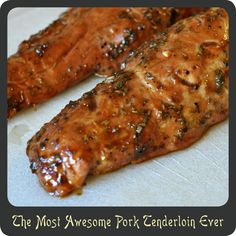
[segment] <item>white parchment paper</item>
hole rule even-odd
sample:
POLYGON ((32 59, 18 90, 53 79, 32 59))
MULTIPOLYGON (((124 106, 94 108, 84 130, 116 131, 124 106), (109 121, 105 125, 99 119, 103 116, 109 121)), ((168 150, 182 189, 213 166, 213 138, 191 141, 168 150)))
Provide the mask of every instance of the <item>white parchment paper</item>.
MULTIPOLYGON (((27 142, 40 128, 45 123, 51 120, 69 101, 78 99, 83 93, 92 89, 95 85, 103 80, 102 78, 92 77, 87 80, 68 90, 60 95, 37 107, 37 110, 30 109, 21 113, 8 122, 8 198, 11 204, 17 206, 219 206, 225 204, 228 199, 228 120, 213 127, 203 138, 194 145, 184 150, 173 153, 136 165, 131 165, 112 173, 89 179, 86 186, 84 187, 82 195, 72 195, 63 199, 54 198, 47 193, 40 185, 38 181, 37 176, 32 174, 29 166, 29 162, 25 152, 27 142)), ((15 53, 20 42, 42 29, 52 22, 66 8, 15 8, 8 14, 8 55, 15 53)))

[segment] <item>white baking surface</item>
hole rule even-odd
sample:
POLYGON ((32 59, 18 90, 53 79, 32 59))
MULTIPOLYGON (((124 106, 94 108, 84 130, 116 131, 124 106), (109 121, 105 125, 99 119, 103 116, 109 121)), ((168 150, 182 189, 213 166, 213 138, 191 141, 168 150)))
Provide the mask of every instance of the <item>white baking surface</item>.
MULTIPOLYGON (((89 178, 82 195, 72 195, 63 199, 56 198, 49 195, 40 185, 36 176, 31 173, 29 166, 29 162, 25 152, 27 142, 40 128, 44 123, 49 121, 71 100, 76 100, 85 92, 91 89, 103 79, 93 77, 72 88, 60 95, 37 107, 37 110, 30 109, 21 113, 8 122, 8 199, 11 204, 17 206, 220 206, 226 203, 228 199, 228 120, 213 127, 203 138, 194 145, 184 150, 176 152, 136 165, 131 165, 112 173, 97 177, 89 178)), ((20 42, 42 29, 54 20, 66 8, 15 8, 8 14, 8 55, 15 53, 20 42)))

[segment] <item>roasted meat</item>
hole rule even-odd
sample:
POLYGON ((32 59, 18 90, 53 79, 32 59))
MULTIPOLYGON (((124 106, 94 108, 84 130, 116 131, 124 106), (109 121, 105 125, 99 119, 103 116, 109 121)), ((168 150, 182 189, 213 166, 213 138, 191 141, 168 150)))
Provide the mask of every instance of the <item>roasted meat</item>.
POLYGON ((121 63, 135 48, 148 39, 156 32, 161 31, 178 20, 203 10, 200 8, 181 8, 179 9, 169 8, 81 8, 71 8, 56 21, 44 30, 33 36, 28 40, 21 43, 18 52, 8 59, 8 118, 12 117, 15 113, 23 109, 46 101, 71 86, 72 86, 92 74, 97 73, 103 75, 110 75, 119 69, 121 63))
POLYGON ((37 174, 42 185, 47 191, 55 195, 64 196, 82 186, 85 182, 88 175, 97 175, 118 169, 130 163, 136 163, 187 147, 199 139, 212 125, 225 119, 228 114, 228 16, 224 9, 214 8, 204 13, 178 22, 164 32, 154 36, 150 41, 134 51, 133 56, 126 61, 126 68, 120 71, 110 78, 99 84, 92 91, 85 93, 78 101, 72 101, 54 118, 48 123, 44 125, 28 143, 27 151, 31 164, 32 171, 37 174))

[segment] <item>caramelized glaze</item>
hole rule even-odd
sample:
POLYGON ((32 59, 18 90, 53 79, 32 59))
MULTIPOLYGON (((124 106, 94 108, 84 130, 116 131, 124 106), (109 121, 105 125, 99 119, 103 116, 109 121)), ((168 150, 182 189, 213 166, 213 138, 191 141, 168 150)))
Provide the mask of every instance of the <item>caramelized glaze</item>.
POLYGON ((84 184, 88 175, 97 175, 118 169, 130 163, 136 163, 174 151, 185 148, 197 141, 210 126, 225 119, 228 114, 228 36, 228 15, 223 9, 216 8, 210 10, 203 14, 180 21, 164 32, 157 35, 136 50, 131 57, 127 59, 125 69, 118 72, 112 77, 99 84, 91 91, 85 94, 79 100, 71 102, 55 117, 48 123, 44 125, 38 133, 28 142, 27 153, 30 159, 32 171, 37 174, 42 185, 48 192, 61 196, 67 195, 84 184))

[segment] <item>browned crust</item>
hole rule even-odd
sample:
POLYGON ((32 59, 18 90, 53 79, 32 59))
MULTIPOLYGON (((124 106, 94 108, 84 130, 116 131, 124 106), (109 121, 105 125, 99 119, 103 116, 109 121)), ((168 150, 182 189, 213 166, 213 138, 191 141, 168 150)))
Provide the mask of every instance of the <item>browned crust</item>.
POLYGON ((199 139, 213 125, 225 119, 228 115, 228 17, 226 11, 218 9, 210 9, 207 13, 181 21, 171 27, 165 32, 156 36, 151 40, 136 50, 132 58, 127 61, 126 69, 117 73, 112 80, 108 80, 98 85, 91 91, 87 93, 80 99, 69 104, 52 120, 43 126, 41 130, 28 142, 27 153, 32 164, 32 169, 38 176, 41 183, 46 190, 60 196, 64 196, 83 185, 88 175, 95 175, 115 170, 130 163, 138 163, 148 159, 188 147, 199 139))

